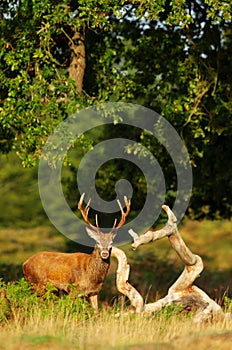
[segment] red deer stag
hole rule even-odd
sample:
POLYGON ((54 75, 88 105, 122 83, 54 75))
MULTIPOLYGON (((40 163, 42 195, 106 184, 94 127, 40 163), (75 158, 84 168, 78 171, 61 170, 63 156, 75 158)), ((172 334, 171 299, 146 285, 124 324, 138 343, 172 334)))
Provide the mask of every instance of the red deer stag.
POLYGON ((49 252, 39 252, 29 258, 23 265, 23 272, 26 279, 35 289, 46 289, 47 283, 51 283, 58 291, 65 292, 69 294, 75 290, 71 288, 72 284, 77 292, 80 292, 79 296, 87 296, 92 307, 98 309, 98 296, 109 268, 112 243, 118 229, 124 225, 127 216, 130 210, 130 202, 125 196, 124 199, 126 206, 126 212, 124 212, 120 202, 118 202, 121 212, 121 219, 116 228, 116 219, 110 233, 102 233, 98 225, 97 216, 96 219, 96 226, 92 225, 88 218, 90 200, 84 210, 82 207, 84 193, 79 200, 78 207, 84 219, 89 226, 86 230, 89 236, 95 240, 96 244, 91 254, 82 253, 82 252, 71 253, 49 252))

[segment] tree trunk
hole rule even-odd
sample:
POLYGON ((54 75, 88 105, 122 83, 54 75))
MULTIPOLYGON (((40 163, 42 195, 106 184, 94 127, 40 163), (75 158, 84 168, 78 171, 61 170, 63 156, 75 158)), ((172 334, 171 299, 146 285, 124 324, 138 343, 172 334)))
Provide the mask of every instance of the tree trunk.
POLYGON ((85 53, 84 34, 79 31, 75 31, 74 35, 73 36, 70 41, 71 55, 71 62, 69 68, 69 77, 75 80, 76 86, 76 91, 78 95, 82 92, 83 82, 86 64, 85 53))

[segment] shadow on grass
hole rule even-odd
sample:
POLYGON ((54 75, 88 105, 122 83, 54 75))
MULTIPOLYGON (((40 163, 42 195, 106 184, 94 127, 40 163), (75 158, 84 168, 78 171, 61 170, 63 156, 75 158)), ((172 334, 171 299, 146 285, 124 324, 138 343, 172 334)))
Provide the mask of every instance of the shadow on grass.
POLYGON ((3 281, 7 282, 14 281, 18 280, 23 277, 22 266, 23 265, 18 264, 14 264, 12 263, 8 264, 4 263, 0 263, 0 277, 3 281))

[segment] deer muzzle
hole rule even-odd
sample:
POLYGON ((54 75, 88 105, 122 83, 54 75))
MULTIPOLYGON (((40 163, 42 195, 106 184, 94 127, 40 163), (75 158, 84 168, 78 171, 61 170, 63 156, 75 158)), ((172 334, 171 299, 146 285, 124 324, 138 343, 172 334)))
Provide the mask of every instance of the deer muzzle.
POLYGON ((109 250, 108 249, 104 249, 100 251, 102 252, 100 254, 102 259, 104 259, 104 260, 109 258, 110 254, 109 250))

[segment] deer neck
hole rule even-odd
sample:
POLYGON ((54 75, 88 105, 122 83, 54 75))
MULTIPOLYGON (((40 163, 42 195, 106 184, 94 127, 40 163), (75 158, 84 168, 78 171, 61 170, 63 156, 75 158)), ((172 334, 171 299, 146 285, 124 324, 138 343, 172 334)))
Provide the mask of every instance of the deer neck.
POLYGON ((99 249, 96 245, 91 255, 90 264, 90 270, 95 274, 101 274, 106 275, 108 271, 110 263, 110 255, 108 259, 102 259, 101 255, 100 254, 100 247, 99 249))

